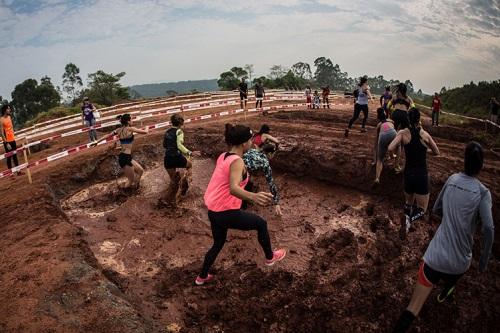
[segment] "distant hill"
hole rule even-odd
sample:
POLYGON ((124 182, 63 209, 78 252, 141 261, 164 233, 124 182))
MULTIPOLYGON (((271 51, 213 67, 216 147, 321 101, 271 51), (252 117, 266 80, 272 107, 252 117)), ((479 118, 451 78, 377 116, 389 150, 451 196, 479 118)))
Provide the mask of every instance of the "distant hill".
POLYGON ((151 98, 165 96, 170 95, 166 93, 169 91, 172 95, 174 91, 178 94, 186 93, 190 92, 194 90, 199 91, 212 91, 219 90, 216 79, 212 79, 210 80, 202 80, 184 81, 164 83, 135 85, 128 87, 131 97, 137 97, 151 98))

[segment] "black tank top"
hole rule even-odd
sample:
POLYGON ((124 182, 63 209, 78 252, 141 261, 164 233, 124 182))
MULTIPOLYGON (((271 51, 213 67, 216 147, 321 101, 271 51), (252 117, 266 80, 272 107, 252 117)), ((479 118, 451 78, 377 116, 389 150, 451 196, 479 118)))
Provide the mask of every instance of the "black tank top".
POLYGON ((404 146, 406 159, 405 166, 405 174, 411 173, 414 174, 427 174, 427 165, 426 161, 427 147, 422 144, 420 134, 420 127, 415 128, 410 128, 411 138, 410 142, 404 146))
POLYGON ((176 134, 178 129, 174 127, 169 129, 165 132, 165 134, 163 144, 163 145, 165 149, 165 156, 177 156, 181 154, 177 146, 177 136, 176 134))

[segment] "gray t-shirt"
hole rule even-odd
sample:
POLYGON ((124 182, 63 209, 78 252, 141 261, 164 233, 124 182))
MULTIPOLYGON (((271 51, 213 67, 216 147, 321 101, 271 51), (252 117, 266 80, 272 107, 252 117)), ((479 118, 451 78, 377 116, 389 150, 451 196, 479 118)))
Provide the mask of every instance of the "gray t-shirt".
POLYGON ((436 233, 430 243, 423 257, 424 262, 436 271, 449 274, 464 274, 468 269, 472 259, 473 238, 476 228, 479 223, 478 218, 481 220, 484 246, 480 260, 480 270, 485 271, 493 243, 494 233, 494 228, 492 216, 492 208, 491 193, 477 178, 468 176, 463 173, 458 173, 451 176, 444 185, 433 208, 434 213, 442 216, 442 221, 436 233))

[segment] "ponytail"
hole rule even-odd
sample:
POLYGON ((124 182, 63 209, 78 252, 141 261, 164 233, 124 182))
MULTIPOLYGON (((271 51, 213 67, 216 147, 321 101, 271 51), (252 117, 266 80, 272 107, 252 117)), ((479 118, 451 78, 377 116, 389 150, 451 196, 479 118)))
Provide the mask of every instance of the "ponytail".
POLYGON ((124 115, 119 115, 115 118, 118 120, 119 120, 122 126, 127 126, 131 120, 131 118, 130 114, 122 114, 124 115))
POLYGON ((249 127, 241 125, 233 125, 229 123, 225 123, 225 140, 228 145, 233 146, 237 146, 246 142, 251 139, 253 135, 251 130, 249 127))

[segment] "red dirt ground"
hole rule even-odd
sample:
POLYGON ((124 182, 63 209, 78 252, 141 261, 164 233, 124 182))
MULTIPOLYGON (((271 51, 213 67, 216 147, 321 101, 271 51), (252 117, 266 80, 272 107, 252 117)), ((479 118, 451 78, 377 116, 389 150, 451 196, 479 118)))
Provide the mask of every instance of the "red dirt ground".
MULTIPOLYGON (((380 187, 375 190, 370 187, 374 174, 371 164, 375 119, 370 119, 368 133, 362 134, 356 126, 347 140, 342 135, 351 112, 346 110, 281 112, 265 117, 250 117, 246 123, 256 130, 265 121, 283 142, 272 163, 282 198, 283 218, 276 218, 271 208, 249 207, 267 219, 273 245, 287 247, 290 251, 286 259, 271 269, 263 265, 263 255, 253 233, 231 231, 227 244, 213 267, 216 277, 214 283, 201 287, 192 286, 205 252, 211 245, 210 229, 202 198, 212 170, 214 158, 225 149, 222 137, 224 119, 187 125, 186 145, 202 152, 202 157, 195 159, 192 186, 177 208, 169 208, 158 202, 170 182, 162 164, 161 132, 137 137, 134 156, 147 169, 139 191, 125 193, 117 187, 119 170, 112 146, 99 147, 35 170, 33 185, 29 186, 24 177, 1 180, 0 185, 3 218, 0 227, 0 332, 387 332, 409 300, 415 282, 418 262, 439 223, 435 216, 420 222, 404 241, 398 235, 402 201, 402 178, 388 167, 384 169, 380 187)), ((475 263, 459 283, 455 302, 439 305, 434 301, 437 290, 430 296, 412 332, 499 332, 500 250, 497 239, 487 273, 480 274, 476 265, 481 246, 476 242, 475 263)), ((431 180, 431 205, 448 176, 461 169, 464 143, 476 135, 472 127, 464 131, 443 127, 431 130, 442 153, 441 157, 428 157, 431 180)), ((493 193, 495 222, 499 222, 500 158, 488 150, 484 170, 479 177, 493 193)), ((52 152, 78 141, 53 143, 52 152)), ((262 177, 257 177, 258 188, 267 189, 262 177)))

